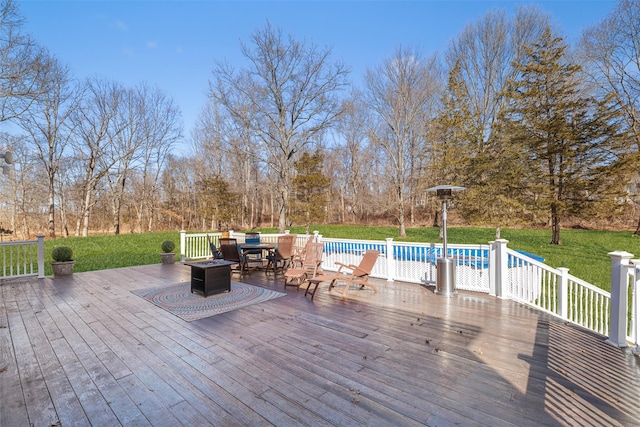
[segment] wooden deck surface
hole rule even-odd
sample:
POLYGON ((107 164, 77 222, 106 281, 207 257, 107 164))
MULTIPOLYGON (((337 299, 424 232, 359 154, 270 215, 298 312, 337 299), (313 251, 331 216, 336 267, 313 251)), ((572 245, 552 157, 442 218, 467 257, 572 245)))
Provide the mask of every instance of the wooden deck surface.
POLYGON ((378 282, 380 293, 353 290, 347 299, 321 285, 313 301, 295 288, 284 289, 282 274, 276 280, 260 271, 244 277, 243 281, 287 292, 287 296, 205 319, 187 323, 130 292, 130 290, 187 282, 190 268, 179 264, 168 266, 156 265, 75 274, 69 278, 13 281, 0 284, 0 426, 201 426, 289 426, 298 425, 321 426, 441 426, 640 425, 640 360, 629 351, 605 344, 604 338, 508 300, 500 300, 486 295, 461 292, 453 298, 436 295, 429 289, 415 284, 378 282))

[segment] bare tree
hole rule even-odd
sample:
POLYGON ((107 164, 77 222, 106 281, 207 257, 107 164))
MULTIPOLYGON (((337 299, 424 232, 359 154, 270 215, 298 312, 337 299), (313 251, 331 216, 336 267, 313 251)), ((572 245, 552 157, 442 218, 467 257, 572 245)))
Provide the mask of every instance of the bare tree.
MULTIPOLYGON (((120 234, 122 210, 127 181, 134 167, 141 168, 142 185, 139 189, 143 193, 138 193, 134 202, 139 213, 143 213, 145 204, 148 211, 153 211, 157 200, 156 191, 160 173, 166 156, 181 135, 181 127, 179 112, 172 99, 168 97, 161 91, 142 84, 136 88, 122 91, 122 103, 117 110, 118 117, 116 122, 121 131, 117 133, 113 141, 114 147, 106 153, 111 157, 107 163, 112 165, 107 177, 111 193, 111 205, 113 220, 113 228, 115 235, 120 234)), ((138 230, 141 226, 141 216, 138 216, 138 230)), ((154 218, 151 213, 148 218, 154 218)), ((147 228, 151 228, 150 222, 147 228)))
POLYGON ((43 176, 42 169, 38 167, 38 160, 34 157, 25 135, 13 135, 2 132, 0 136, 0 144, 12 151, 15 164, 11 166, 5 164, 0 170, 0 191, 3 195, 0 204, 0 235, 10 233, 16 238, 28 239, 43 229, 43 217, 40 213, 44 210, 43 202, 46 198, 46 180, 43 176))
POLYGON ((399 47, 393 56, 385 60, 382 65, 366 72, 366 81, 365 102, 371 110, 375 121, 370 134, 373 142, 381 146, 386 155, 387 177, 391 183, 400 237, 406 237, 407 197, 411 197, 417 177, 416 159, 427 149, 425 134, 426 124, 430 116, 430 105, 438 97, 439 79, 437 75, 435 58, 424 59, 418 50, 399 47))
POLYGON ((372 175, 375 171, 372 167, 373 160, 376 150, 370 147, 369 130, 371 126, 368 111, 362 101, 361 94, 354 92, 350 98, 345 101, 343 108, 344 112, 339 119, 336 128, 337 144, 325 153, 325 174, 331 178, 335 191, 331 192, 339 197, 337 209, 331 209, 339 214, 339 222, 345 222, 349 221, 355 223, 362 220, 371 207, 371 194, 368 183, 376 180, 372 175))
POLYGON ((191 147, 196 156, 194 160, 198 160, 202 167, 207 168, 209 173, 216 175, 223 175, 224 143, 225 137, 228 133, 227 123, 228 119, 226 118, 221 110, 220 105, 215 103, 213 99, 209 99, 200 113, 192 131, 192 140, 191 147))
POLYGON ((132 89, 124 89, 122 93, 120 105, 117 109, 116 125, 122 129, 113 139, 113 149, 107 150, 104 154, 109 157, 105 165, 111 164, 109 172, 105 174, 109 187, 113 226, 114 235, 120 235, 122 205, 125 192, 125 187, 132 163, 136 161, 136 156, 140 156, 140 147, 144 144, 140 134, 143 124, 144 113, 142 100, 137 91, 132 89))
POLYGON ((236 105, 236 113, 244 116, 234 118, 211 99, 202 112, 198 122, 197 133, 198 138, 193 150, 198 154, 196 159, 205 165, 198 177, 202 179, 212 175, 224 178, 230 185, 232 190, 240 195, 242 208, 239 218, 239 225, 252 227, 256 225, 260 171, 258 158, 254 150, 259 143, 256 138, 250 125, 250 106, 244 106, 236 105))
MULTIPOLYGON (((159 89, 150 89, 142 85, 139 89, 143 102, 144 117, 141 136, 143 141, 141 163, 138 167, 143 178, 142 192, 138 194, 137 200, 138 204, 138 211, 142 212, 144 206, 147 213, 147 231, 152 231, 154 227, 155 212, 159 209, 160 197, 159 191, 161 175, 165 168, 167 160, 169 154, 182 137, 183 131, 181 116, 180 112, 173 99, 169 97, 159 89)), ((138 226, 142 223, 138 217, 138 226)))
POLYGON ((63 156, 68 155, 66 149, 72 134, 70 115, 78 107, 79 93, 73 85, 68 68, 55 60, 51 60, 38 78, 43 80, 41 86, 48 88, 17 118, 16 123, 28 134, 31 145, 35 150, 37 158, 41 163, 47 176, 48 192, 48 237, 55 237, 56 231, 55 222, 56 176, 60 168, 60 163, 63 156))
MULTIPOLYGON (((640 152, 640 1, 634 0, 621 0, 611 14, 599 24, 585 31, 582 40, 582 52, 585 64, 585 71, 591 78, 592 84, 603 93, 613 95, 617 106, 624 114, 627 129, 630 136, 630 142, 636 147, 629 147, 632 151, 640 152)), ((640 194, 633 193, 633 186, 629 185, 630 197, 635 201, 636 205, 640 205, 640 194)), ((635 234, 640 234, 640 217, 637 222, 635 234)))
POLYGON ((599 24, 585 31, 582 38, 583 46, 582 52, 586 61, 585 70, 590 76, 594 84, 603 91, 614 95, 620 109, 624 111, 628 129, 630 130, 634 141, 640 150, 640 1, 622 0, 611 14, 599 24))
POLYGON ((20 32, 23 20, 15 0, 0 0, 0 122, 20 116, 30 105, 46 88, 41 85, 47 80, 41 78, 41 74, 49 68, 48 62, 51 59, 45 50, 40 47, 27 35, 20 32))
POLYGON ((507 79, 514 77, 515 70, 512 63, 519 60, 523 54, 522 47, 540 36, 548 24, 548 16, 535 7, 523 6, 518 9, 515 18, 508 17, 503 10, 495 10, 488 13, 481 19, 476 22, 468 24, 462 32, 450 45, 445 55, 449 70, 458 67, 460 75, 466 89, 472 117, 475 122, 476 134, 468 136, 478 145, 478 151, 484 150, 484 145, 490 138, 491 127, 505 102, 502 95, 507 79))
POLYGON ((349 70, 341 63, 329 63, 331 50, 319 50, 315 45, 302 43, 291 38, 283 38, 282 33, 268 25, 251 36, 251 45, 242 44, 241 51, 244 57, 249 60, 250 68, 237 73, 227 65, 219 64, 214 71, 215 80, 212 84, 212 98, 225 108, 241 129, 247 125, 256 141, 253 150, 258 159, 265 161, 275 176, 273 184, 277 194, 278 214, 278 228, 283 231, 287 223, 287 213, 296 156, 304 147, 312 143, 316 135, 333 124, 340 111, 340 104, 336 93, 347 86, 346 76, 349 70))
POLYGON ((115 142, 117 137, 123 130, 126 125, 118 121, 118 112, 122 104, 123 88, 118 84, 97 79, 89 79, 86 84, 86 91, 82 104, 72 116, 75 131, 77 138, 74 142, 77 159, 84 167, 84 176, 82 180, 82 199, 80 213, 77 220, 75 235, 88 236, 90 213, 95 202, 94 194, 100 180, 104 178, 118 159, 115 142))

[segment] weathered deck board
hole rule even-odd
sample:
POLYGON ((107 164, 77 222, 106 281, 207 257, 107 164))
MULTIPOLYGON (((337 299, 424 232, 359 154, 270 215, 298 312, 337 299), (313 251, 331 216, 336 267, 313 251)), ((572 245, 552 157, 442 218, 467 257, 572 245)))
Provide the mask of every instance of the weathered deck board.
POLYGON ((283 297, 188 324, 129 291, 189 281, 189 269, 177 263, 173 266, 157 265, 76 274, 66 279, 34 279, 2 283, 0 292, 0 426, 55 425, 266 425, 348 425, 352 426, 421 425, 517 426, 558 425, 640 425, 640 362, 628 349, 619 349, 604 343, 604 338, 511 301, 463 292, 452 298, 435 295, 431 290, 414 284, 379 282, 379 294, 353 289, 346 300, 322 284, 312 302, 302 289, 284 288, 282 276, 255 272, 241 280, 288 293, 283 297))

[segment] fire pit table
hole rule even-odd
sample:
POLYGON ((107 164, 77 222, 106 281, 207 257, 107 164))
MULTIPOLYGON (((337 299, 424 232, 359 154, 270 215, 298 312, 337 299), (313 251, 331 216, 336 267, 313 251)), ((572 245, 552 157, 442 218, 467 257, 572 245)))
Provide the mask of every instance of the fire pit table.
POLYGON ((191 292, 203 295, 205 297, 213 294, 231 290, 231 265, 235 264, 234 262, 222 260, 211 260, 207 261, 184 263, 191 267, 191 292))

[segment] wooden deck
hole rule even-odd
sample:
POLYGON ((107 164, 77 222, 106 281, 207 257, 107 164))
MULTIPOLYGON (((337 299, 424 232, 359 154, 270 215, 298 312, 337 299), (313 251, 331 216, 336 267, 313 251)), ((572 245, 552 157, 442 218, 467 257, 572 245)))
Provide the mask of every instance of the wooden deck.
MULTIPOLYGON (((188 281, 189 268, 179 264, 171 266, 156 265, 76 274, 69 278, 14 281, 0 285, 0 426, 91 426, 142 425, 173 426, 238 425, 439 426, 640 425, 640 360, 628 350, 607 345, 603 338, 511 301, 465 292, 451 298, 435 295, 431 290, 415 284, 378 282, 381 292, 353 291, 347 300, 322 285, 313 301, 294 288, 287 288, 287 296, 205 319, 187 323, 129 292, 133 290, 188 281)), ((276 281, 256 271, 242 280, 284 291, 281 274, 276 281)))

